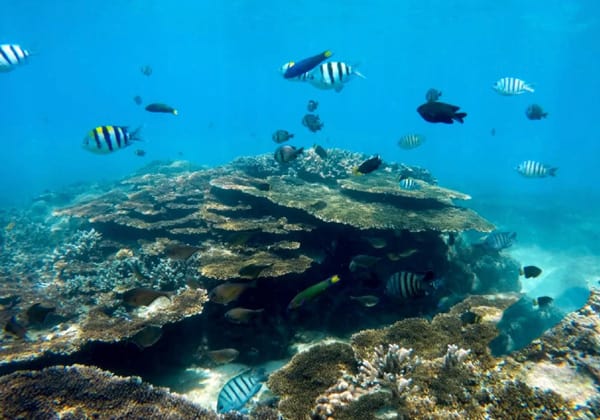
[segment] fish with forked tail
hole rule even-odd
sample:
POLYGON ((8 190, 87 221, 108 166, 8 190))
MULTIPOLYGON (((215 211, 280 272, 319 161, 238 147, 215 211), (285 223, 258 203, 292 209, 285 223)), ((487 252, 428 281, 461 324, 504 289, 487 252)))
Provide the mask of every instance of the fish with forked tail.
POLYGON ((464 112, 457 112, 461 108, 458 106, 441 102, 428 102, 417 107, 417 111, 425 121, 433 123, 438 123, 453 124, 455 120, 460 123, 464 123, 464 119, 468 114, 464 112))

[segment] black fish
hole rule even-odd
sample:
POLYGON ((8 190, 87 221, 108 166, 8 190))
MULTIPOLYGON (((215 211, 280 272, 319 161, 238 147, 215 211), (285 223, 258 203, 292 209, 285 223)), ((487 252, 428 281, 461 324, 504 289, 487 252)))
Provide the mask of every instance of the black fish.
POLYGON ((544 111, 542 107, 540 105, 536 104, 531 104, 526 110, 526 117, 530 120, 540 120, 547 117, 548 113, 544 111))
POLYGON ((370 173, 379 168, 383 161, 381 159, 378 154, 361 163, 358 167, 353 168, 353 174, 357 175, 370 173))
POLYGON ((464 312, 460 315, 461 322, 466 325, 467 324, 476 324, 481 322, 481 316, 469 310, 464 312))
POLYGON ((309 100, 307 106, 307 110, 310 112, 314 112, 317 108, 318 106, 318 102, 313 100, 309 100))
POLYGON ((324 125, 317 114, 307 114, 303 117, 302 122, 302 124, 308 128, 311 132, 316 132, 320 130, 324 125))
POLYGON ((554 299, 552 297, 546 296, 542 296, 535 299, 533 299, 533 305, 536 306, 536 304, 540 308, 544 308, 548 306, 552 303, 554 299))
POLYGON ((51 306, 46 306, 40 303, 36 303, 27 309, 26 313, 27 319, 30 324, 43 324, 46 319, 48 315, 56 310, 56 308, 51 306))
POLYGON ((145 109, 150 112, 157 113, 169 113, 174 115, 178 115, 178 111, 174 108, 168 105, 161 103, 153 103, 148 105, 145 109))
POLYGON ((303 152, 303 148, 298 149, 294 146, 284 145, 277 148, 274 154, 274 157, 277 162, 281 164, 288 163, 296 159, 303 152))
POLYGON ((140 350, 153 346, 157 342, 159 341, 162 336, 162 328, 158 326, 148 325, 134 335, 131 339, 132 342, 137 345, 140 350))
POLYGON ((26 337, 26 328, 17 321, 15 316, 12 316, 9 321, 5 324, 4 331, 8 333, 12 334, 21 339, 22 339, 26 337))
POLYGON ((525 266, 520 270, 520 274, 525 276, 525 278, 535 278, 539 276, 542 272, 542 271, 543 270, 538 267, 534 266, 525 266))
POLYGON ((146 306, 150 305, 153 301, 160 297, 165 297, 170 298, 171 294, 170 293, 147 288, 135 288, 127 291, 123 293, 122 298, 124 302, 129 306, 134 307, 146 306))
POLYGON ((433 123, 438 123, 453 124, 454 120, 458 121, 460 123, 464 123, 463 119, 468 115, 463 112, 457 112, 461 107, 441 102, 427 102, 417 108, 417 112, 421 115, 424 120, 433 123))
POLYGON ((321 146, 316 144, 312 146, 314 151, 321 159, 326 159, 327 157, 327 151, 321 146))
POLYGON ((272 136, 273 141, 279 144, 285 142, 294 137, 294 134, 288 132, 287 130, 280 129, 276 131, 275 131, 272 136))

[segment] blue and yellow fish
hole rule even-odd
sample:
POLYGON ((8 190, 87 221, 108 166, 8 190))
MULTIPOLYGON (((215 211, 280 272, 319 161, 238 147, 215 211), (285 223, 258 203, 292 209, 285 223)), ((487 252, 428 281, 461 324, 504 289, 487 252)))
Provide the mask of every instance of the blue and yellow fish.
POLYGON ((284 78, 289 79, 297 77, 309 72, 325 60, 333 55, 332 51, 327 50, 321 53, 299 61, 297 62, 290 62, 286 63, 283 67, 284 71, 283 76, 284 78))

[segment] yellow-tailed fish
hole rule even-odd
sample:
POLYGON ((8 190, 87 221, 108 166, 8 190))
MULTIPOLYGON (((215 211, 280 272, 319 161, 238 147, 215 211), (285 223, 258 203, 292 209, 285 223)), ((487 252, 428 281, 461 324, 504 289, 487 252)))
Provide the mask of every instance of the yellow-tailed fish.
POLYGON ((334 284, 340 281, 340 277, 338 275, 334 275, 328 278, 305 289, 299 293, 292 299, 288 305, 288 309, 295 309, 300 307, 306 302, 311 300, 317 297, 333 284, 334 284))

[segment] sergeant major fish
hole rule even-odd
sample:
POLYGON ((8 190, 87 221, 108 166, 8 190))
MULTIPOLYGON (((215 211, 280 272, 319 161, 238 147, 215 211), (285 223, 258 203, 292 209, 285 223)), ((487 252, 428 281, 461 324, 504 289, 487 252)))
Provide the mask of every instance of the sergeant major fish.
POLYGON ((308 80, 312 85, 320 89, 333 89, 337 92, 340 92, 343 88, 345 83, 351 80, 352 76, 357 76, 366 80, 366 77, 351 66, 343 62, 327 62, 321 64, 312 72, 313 77, 308 80))
POLYGON ((434 273, 430 271, 424 274, 404 271, 393 273, 387 280, 385 286, 385 294, 391 297, 400 298, 404 299, 426 295, 439 286, 439 283, 433 281, 435 277, 434 273))
POLYGON ((83 140, 83 148, 95 154, 108 154, 127 147, 133 144, 134 141, 140 141, 139 132, 140 134, 141 127, 132 132, 129 132, 127 127, 107 125, 108 126, 99 126, 90 131, 83 140))
POLYGON ((230 379, 223 387, 218 395, 217 408, 217 413, 226 413, 232 411, 240 411, 254 395, 256 395, 262 386, 262 382, 266 380, 267 376, 263 369, 255 371, 249 369, 230 379))
POLYGON ((18 66, 26 63, 28 59, 31 54, 28 50, 24 49, 18 44, 2 44, 0 47, 0 72, 8 72, 13 70, 18 66))
POLYGON ((556 177, 556 172, 559 168, 554 167, 531 160, 527 160, 518 165, 515 169, 517 172, 525 177, 532 178, 543 178, 549 176, 556 177))
POLYGON ((415 179, 408 177, 404 178, 400 178, 399 185, 401 189, 406 190, 416 190, 420 188, 420 186, 415 180, 415 179))
POLYGON ((421 145, 425 140, 425 136, 418 134, 408 134, 403 136, 402 136, 398 142, 398 145, 402 148, 407 150, 416 148, 421 145))
POLYGON ((498 251, 511 247, 516 239, 516 232, 493 232, 486 237, 482 245, 486 248, 498 251))
POLYGON ((511 96, 518 95, 528 92, 533 93, 534 91, 533 87, 526 82, 520 79, 512 77, 504 77, 495 82, 495 83, 491 88, 501 95, 507 96, 511 96))

